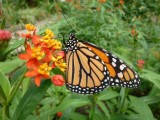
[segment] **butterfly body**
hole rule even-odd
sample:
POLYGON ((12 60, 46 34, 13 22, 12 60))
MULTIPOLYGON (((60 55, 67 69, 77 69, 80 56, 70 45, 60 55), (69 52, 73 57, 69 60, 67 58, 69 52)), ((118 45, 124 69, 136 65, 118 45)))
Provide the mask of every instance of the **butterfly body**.
POLYGON ((66 76, 66 80, 67 78, 66 84, 67 88, 73 92, 81 94, 94 94, 99 92, 103 90, 108 86, 120 86, 124 87, 135 88, 139 85, 140 81, 136 72, 131 69, 128 65, 111 53, 91 43, 87 42, 83 42, 77 39, 73 33, 71 33, 69 39, 66 43, 65 45, 66 61, 67 65, 66 76))

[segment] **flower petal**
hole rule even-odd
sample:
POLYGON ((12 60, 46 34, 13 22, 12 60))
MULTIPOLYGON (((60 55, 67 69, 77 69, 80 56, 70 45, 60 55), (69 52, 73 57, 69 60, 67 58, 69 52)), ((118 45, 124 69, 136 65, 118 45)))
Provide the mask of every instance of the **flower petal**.
POLYGON ((62 57, 66 56, 65 55, 64 51, 60 51, 56 53, 58 54, 57 55, 62 57))
POLYGON ((34 80, 35 84, 39 87, 41 82, 41 75, 37 75, 34 80))
POLYGON ((18 57, 23 60, 28 60, 30 57, 31 56, 25 53, 23 54, 19 54, 18 57))
POLYGON ((33 35, 32 37, 32 41, 35 46, 37 44, 40 43, 40 36, 36 35, 33 35))
POLYGON ((49 79, 51 77, 48 75, 42 75, 43 78, 49 79))
POLYGON ((32 52, 30 44, 27 44, 26 46, 26 50, 27 54, 29 54, 31 57, 32 52))
POLYGON ((39 66, 40 64, 36 58, 31 58, 33 59, 29 59, 26 64, 27 67, 30 68, 39 66))
POLYGON ((30 70, 24 74, 26 75, 24 76, 29 77, 33 77, 37 75, 38 74, 37 70, 30 70))

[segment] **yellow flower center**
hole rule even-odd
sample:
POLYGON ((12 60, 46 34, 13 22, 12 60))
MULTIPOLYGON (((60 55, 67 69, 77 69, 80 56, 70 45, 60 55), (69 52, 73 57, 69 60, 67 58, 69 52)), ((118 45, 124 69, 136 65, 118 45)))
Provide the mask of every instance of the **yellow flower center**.
POLYGON ((53 61, 57 67, 59 67, 60 70, 64 72, 66 70, 66 66, 67 66, 63 59, 62 60, 62 56, 58 56, 59 57, 55 58, 56 57, 52 58, 53 61))
POLYGON ((41 47, 35 47, 37 48, 32 48, 32 57, 39 59, 38 60, 42 59, 45 54, 41 49, 41 47))
POLYGON ((51 38, 55 37, 54 36, 54 33, 49 29, 46 30, 46 35, 47 35, 51 38))
POLYGON ((42 43, 43 41, 47 47, 47 48, 51 48, 59 50, 62 48, 62 43, 60 41, 53 39, 47 38, 47 36, 44 36, 42 40, 41 38, 42 43))
POLYGON ((26 24, 25 26, 28 31, 35 31, 35 29, 36 29, 34 25, 30 24, 26 24))
POLYGON ((62 43, 59 41, 55 40, 55 44, 56 44, 54 47, 55 49, 60 50, 62 47, 62 43))
POLYGON ((50 75, 50 71, 52 68, 47 65, 49 64, 45 63, 41 65, 40 64, 38 71, 40 74, 49 75, 50 75))

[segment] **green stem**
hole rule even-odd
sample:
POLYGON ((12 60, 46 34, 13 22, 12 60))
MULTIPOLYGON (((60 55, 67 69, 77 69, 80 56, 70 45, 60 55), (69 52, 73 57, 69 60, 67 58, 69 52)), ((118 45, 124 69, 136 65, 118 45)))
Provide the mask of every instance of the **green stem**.
POLYGON ((95 114, 96 100, 95 101, 96 95, 92 95, 94 96, 91 96, 91 104, 92 102, 89 115, 89 120, 93 120, 94 114, 95 114))
POLYGON ((124 96, 121 96, 121 102, 119 112, 122 113, 123 111, 124 104, 129 91, 129 89, 123 88, 121 89, 124 89, 124 96))
POLYGON ((12 90, 9 98, 7 103, 10 104, 10 103, 14 97, 18 90, 25 76, 23 74, 17 82, 16 82, 12 88, 12 90))

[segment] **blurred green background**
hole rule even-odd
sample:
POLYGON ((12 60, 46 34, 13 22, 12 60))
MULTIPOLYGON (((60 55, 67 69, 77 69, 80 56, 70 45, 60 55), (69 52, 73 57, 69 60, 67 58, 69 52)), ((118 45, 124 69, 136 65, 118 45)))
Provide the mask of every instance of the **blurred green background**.
POLYGON ((5 60, 0 61, 0 119, 5 120, 67 120, 136 120, 160 120, 160 0, 60 0, 1 0, 0 5, 1 13, 0 18, 1 24, 1 28, 6 29, 11 31, 13 36, 9 44, 4 53, 0 53, 1 58, 5 56, 5 60), (70 31, 75 30, 78 38, 79 39, 91 42, 115 54, 125 61, 137 71, 141 80, 141 86, 137 89, 131 89, 116 87, 109 87, 99 94, 93 95, 80 95, 72 93, 65 88, 67 87, 58 87, 54 86, 48 81, 44 81, 38 89, 31 80, 23 77, 25 70, 24 61, 22 61, 16 56, 24 50, 21 46, 23 42, 16 33, 18 32, 22 32, 26 23, 31 23, 35 25, 39 28, 38 33, 43 34, 46 28, 50 28, 58 37, 60 33, 65 35, 66 41, 70 31), (137 60, 142 60, 145 62, 142 68, 138 67, 137 60), (66 16, 66 17, 70 24, 67 23, 60 11, 66 16), (58 116, 56 112, 62 112, 62 116, 58 116), (14 89, 16 84, 20 84, 20 87, 14 89))

